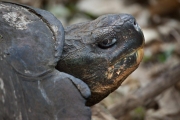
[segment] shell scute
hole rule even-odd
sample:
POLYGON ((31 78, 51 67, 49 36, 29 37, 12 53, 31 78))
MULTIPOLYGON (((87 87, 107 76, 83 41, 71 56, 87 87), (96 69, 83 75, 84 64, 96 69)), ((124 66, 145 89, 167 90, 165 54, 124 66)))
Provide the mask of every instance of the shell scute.
POLYGON ((0 16, 0 37, 1 35, 0 46, 1 46, 0 53, 2 53, 1 58, 6 61, 19 73, 26 76, 38 76, 50 71, 53 70, 57 62, 60 58, 62 52, 64 41, 64 30, 62 25, 59 20, 53 16, 50 12, 30 7, 13 3, 0 3, 0 11, 1 9, 0 16), (8 51, 5 55, 4 51, 8 51))

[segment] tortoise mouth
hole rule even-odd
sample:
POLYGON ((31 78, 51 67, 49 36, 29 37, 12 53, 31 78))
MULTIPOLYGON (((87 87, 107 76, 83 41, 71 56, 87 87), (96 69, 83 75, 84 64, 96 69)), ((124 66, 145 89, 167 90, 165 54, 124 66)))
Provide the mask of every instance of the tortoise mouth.
POLYGON ((90 98, 88 100, 86 104, 86 105, 90 106, 94 104, 95 104, 103 99, 107 96, 112 92, 118 88, 121 84, 127 77, 129 75, 137 68, 140 63, 142 59, 144 54, 143 47, 142 45, 141 47, 134 51, 122 57, 113 65, 111 65, 108 69, 105 74, 106 78, 102 81, 104 82, 97 83, 97 85, 92 85, 93 87, 91 89, 92 94, 90 98))
POLYGON ((135 70, 138 66, 142 59, 144 54, 143 46, 141 47, 136 50, 129 53, 122 57, 118 60, 112 65, 109 66, 111 67, 108 67, 106 74, 108 80, 111 80, 117 78, 119 76, 124 76, 128 74, 129 73, 130 73, 129 69, 133 69, 135 70))
POLYGON ((105 73, 105 77, 104 82, 102 82, 97 85, 96 86, 92 85, 93 86, 91 91, 94 93, 104 94, 108 94, 118 88, 128 75, 132 73, 138 66, 140 63, 142 59, 144 54, 143 47, 143 46, 136 50, 122 57, 112 65, 108 67, 106 72, 105 73))
POLYGON ((144 52, 143 47, 141 47, 136 50, 132 52, 131 52, 117 62, 114 66, 115 66, 115 70, 114 70, 117 75, 114 75, 113 79, 116 79, 118 83, 120 80, 120 83, 122 83, 126 77, 134 71, 138 66, 142 60, 144 55, 144 52))
POLYGON ((129 54, 127 54, 125 58, 135 56, 136 60, 136 64, 139 64, 141 61, 144 55, 144 52, 143 47, 142 47, 138 48, 138 49, 134 51, 129 54))
POLYGON ((140 48, 136 51, 135 51, 137 59, 136 58, 136 62, 139 64, 142 60, 144 55, 144 50, 142 46, 141 48, 140 48))

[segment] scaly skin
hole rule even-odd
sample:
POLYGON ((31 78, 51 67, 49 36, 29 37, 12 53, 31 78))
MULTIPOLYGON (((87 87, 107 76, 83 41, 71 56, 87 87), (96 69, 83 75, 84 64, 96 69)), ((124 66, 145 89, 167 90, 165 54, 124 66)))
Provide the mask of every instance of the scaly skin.
POLYGON ((112 14, 106 15, 100 17, 93 21, 72 25, 65 28, 65 43, 62 55, 57 67, 58 70, 63 71, 83 80, 91 89, 91 97, 87 100, 87 105, 91 106, 97 103, 103 99, 121 85, 125 78, 137 68, 143 56, 144 37, 142 32, 135 20, 131 15, 125 14, 112 14))

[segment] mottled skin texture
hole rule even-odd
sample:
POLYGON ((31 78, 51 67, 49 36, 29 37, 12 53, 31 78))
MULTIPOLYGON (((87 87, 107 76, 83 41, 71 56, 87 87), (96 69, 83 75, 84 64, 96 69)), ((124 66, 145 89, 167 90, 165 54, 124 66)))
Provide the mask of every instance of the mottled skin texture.
POLYGON ((64 30, 60 22, 49 12, 21 5, 9 3, 4 3, 0 2, 0 76, 0 120, 82 120, 90 120, 91 118, 90 106, 100 101, 117 88, 128 75, 137 68, 142 58, 142 49, 144 41, 143 35, 134 18, 130 15, 125 14, 115 15, 108 15, 100 17, 94 21, 73 25, 65 28, 65 37, 64 34, 64 30))
POLYGON ((102 16, 93 21, 72 25, 66 28, 65 29, 65 43, 62 55, 57 67, 61 71, 63 71, 79 78, 85 82, 90 87, 91 91, 91 96, 88 100, 86 104, 90 106, 96 104, 120 86, 120 85, 127 76, 137 68, 142 58, 143 54, 142 50, 144 43, 144 39, 143 34, 140 29, 133 16, 126 14, 112 14, 108 15, 102 16))

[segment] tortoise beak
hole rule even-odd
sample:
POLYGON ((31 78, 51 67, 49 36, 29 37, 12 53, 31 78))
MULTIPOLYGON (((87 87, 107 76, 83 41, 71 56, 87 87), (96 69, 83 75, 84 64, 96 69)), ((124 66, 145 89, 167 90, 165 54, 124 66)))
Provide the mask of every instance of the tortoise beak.
POLYGON ((136 62, 139 64, 143 58, 144 54, 144 51, 142 46, 141 48, 137 50, 136 55, 136 62))

